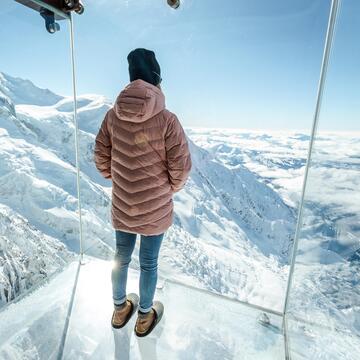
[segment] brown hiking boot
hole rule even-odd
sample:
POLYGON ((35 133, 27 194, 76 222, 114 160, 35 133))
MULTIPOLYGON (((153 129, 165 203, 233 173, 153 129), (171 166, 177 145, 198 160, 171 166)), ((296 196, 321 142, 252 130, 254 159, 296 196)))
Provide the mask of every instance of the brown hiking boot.
POLYGON ((121 307, 116 307, 113 314, 112 323, 113 327, 118 328, 123 327, 130 314, 132 310, 132 305, 130 301, 126 300, 125 304, 121 307))
POLYGON ((113 328, 118 329, 119 329, 125 326, 128 322, 136 310, 138 306, 139 298, 136 294, 130 293, 132 294, 127 295, 127 299, 125 303, 124 304, 119 306, 115 306, 115 310, 114 310, 111 322, 113 328))
POLYGON ((153 325, 156 318, 155 312, 152 308, 148 313, 144 313, 138 312, 138 317, 136 322, 135 329, 136 333, 142 335, 146 334, 153 325))
POLYGON ((145 313, 138 312, 138 316, 134 330, 135 330, 135 334, 139 337, 143 337, 149 335, 152 331, 155 328, 162 318, 164 312, 164 308, 163 304, 159 301, 155 301, 150 312, 143 314, 145 313))

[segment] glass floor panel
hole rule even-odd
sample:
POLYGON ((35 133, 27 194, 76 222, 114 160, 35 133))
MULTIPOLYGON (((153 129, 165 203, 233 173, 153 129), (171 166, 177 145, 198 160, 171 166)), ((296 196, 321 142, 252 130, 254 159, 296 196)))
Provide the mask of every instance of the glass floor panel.
MULTIPOLYGON (((268 314, 271 324, 264 326, 259 321, 262 312, 226 298, 168 281, 163 282, 157 290, 156 298, 163 302, 165 307, 164 317, 156 329, 147 338, 137 338, 133 331, 136 315, 132 318, 125 328, 113 331, 110 321, 113 310, 110 279, 112 263, 86 257, 81 268, 64 349, 64 359, 140 359, 144 360, 165 359, 178 360, 199 359, 277 359, 284 359, 284 347, 280 316, 268 314)), ((128 292, 138 292, 138 272, 129 268, 128 292)))
POLYGON ((68 312, 70 302, 74 287, 76 275, 79 268, 77 260, 67 265, 60 273, 56 273, 40 285, 34 287, 27 293, 19 297, 0 311, 0 360, 6 360, 33 359, 57 359, 63 337, 65 324, 68 312))
POLYGON ((353 360, 359 358, 360 338, 354 333, 343 331, 339 329, 322 326, 314 323, 307 323, 301 320, 289 317, 287 321, 287 331, 291 360, 299 360, 308 359, 311 353, 312 359, 340 360, 353 360))

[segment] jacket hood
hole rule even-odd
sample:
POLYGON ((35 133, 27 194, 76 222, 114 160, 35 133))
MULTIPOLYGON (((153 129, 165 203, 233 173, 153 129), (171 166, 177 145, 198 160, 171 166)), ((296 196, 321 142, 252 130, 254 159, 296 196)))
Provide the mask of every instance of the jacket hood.
POLYGON ((157 87, 140 79, 138 79, 130 83, 118 96, 114 105, 114 110, 118 118, 126 121, 138 123, 146 121, 159 113, 165 108, 165 98, 163 92, 157 87))

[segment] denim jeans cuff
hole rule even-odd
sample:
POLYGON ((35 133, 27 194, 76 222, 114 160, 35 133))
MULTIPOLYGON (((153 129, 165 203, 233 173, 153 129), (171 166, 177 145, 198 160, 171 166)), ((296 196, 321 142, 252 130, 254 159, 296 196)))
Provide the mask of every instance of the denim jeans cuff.
POLYGON ((140 305, 139 307, 139 311, 143 313, 147 313, 151 311, 152 307, 153 306, 151 306, 147 308, 142 308, 140 305))
POLYGON ((115 300, 115 299, 113 300, 115 308, 120 308, 125 304, 126 300, 126 296, 124 297, 123 298, 119 300, 115 300))

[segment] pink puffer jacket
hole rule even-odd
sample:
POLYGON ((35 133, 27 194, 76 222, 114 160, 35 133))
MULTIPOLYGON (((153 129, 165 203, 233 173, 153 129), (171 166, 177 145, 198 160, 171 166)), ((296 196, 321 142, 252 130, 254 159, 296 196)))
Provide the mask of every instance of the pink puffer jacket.
POLYGON ((172 113, 165 109, 165 100, 164 95, 160 89, 142 80, 135 80, 126 87, 119 95, 113 108, 108 111, 102 124, 96 139, 94 159, 97 168, 105 178, 112 179, 112 222, 115 229, 135 233, 147 235, 155 235, 165 232, 171 225, 173 221, 173 206, 172 195, 183 187, 191 169, 191 159, 187 140, 183 129, 177 117, 172 113))

